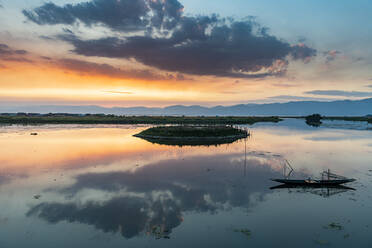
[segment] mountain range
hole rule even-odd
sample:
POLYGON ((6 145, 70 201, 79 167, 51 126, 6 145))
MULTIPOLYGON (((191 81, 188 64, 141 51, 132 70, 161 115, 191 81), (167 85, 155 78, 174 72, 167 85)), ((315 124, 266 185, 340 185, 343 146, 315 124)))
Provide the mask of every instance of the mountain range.
POLYGON ((108 108, 94 105, 86 106, 52 105, 30 106, 0 106, 0 113, 15 113, 19 112, 34 113, 49 113, 94 114, 102 113, 103 114, 128 115, 174 115, 197 116, 287 116, 302 116, 317 113, 328 116, 363 116, 372 114, 372 98, 358 100, 342 100, 326 102, 314 101, 299 101, 283 103, 253 104, 244 104, 229 106, 225 106, 205 107, 197 105, 188 106, 180 105, 169 106, 164 108, 152 107, 116 107, 108 108))

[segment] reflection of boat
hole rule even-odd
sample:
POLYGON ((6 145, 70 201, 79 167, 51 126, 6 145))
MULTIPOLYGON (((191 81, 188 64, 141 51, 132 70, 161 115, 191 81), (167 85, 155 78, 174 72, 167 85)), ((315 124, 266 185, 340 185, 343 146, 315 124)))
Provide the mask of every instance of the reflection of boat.
POLYGON ((284 172, 285 178, 279 179, 270 179, 273 181, 289 185, 306 186, 334 186, 343 184, 353 182, 356 180, 354 179, 348 178, 338 175, 331 173, 329 169, 328 170, 321 173, 321 179, 314 179, 310 178, 306 179, 291 179, 289 178, 293 171, 294 171, 292 167, 286 159, 286 164, 284 167, 284 172), (287 166, 290 170, 288 174, 286 174, 286 170, 287 166))
POLYGON ((269 188, 272 190, 281 189, 288 189, 289 192, 304 193, 309 193, 318 195, 324 197, 329 197, 338 194, 346 192, 350 190, 355 190, 354 188, 348 187, 342 185, 338 185, 332 186, 333 185, 326 186, 322 186, 318 184, 312 185, 305 185, 301 186, 295 185, 286 184, 283 184, 269 188))

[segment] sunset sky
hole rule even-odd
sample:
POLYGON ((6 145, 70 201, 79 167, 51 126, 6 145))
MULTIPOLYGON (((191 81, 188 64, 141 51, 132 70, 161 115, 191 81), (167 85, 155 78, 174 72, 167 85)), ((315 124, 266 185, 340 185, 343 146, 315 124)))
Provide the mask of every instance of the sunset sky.
POLYGON ((207 106, 251 103, 282 102, 301 100, 316 100, 325 101, 341 99, 359 99, 372 97, 372 0, 310 0, 119 0, 0 0, 0 105, 80 105, 123 106, 165 106, 177 104, 191 105, 196 104, 207 106))

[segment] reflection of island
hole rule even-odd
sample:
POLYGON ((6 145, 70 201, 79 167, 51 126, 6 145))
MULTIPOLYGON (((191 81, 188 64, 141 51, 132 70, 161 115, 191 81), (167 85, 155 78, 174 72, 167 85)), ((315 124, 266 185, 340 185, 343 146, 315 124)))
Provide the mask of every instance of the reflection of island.
POLYGON ((134 135, 135 137, 139 137, 152 143, 168 145, 187 146, 199 146, 204 145, 208 146, 213 145, 227 144, 232 143, 242 138, 246 138, 250 135, 248 131, 244 129, 236 128, 229 126, 197 126, 184 125, 180 126, 162 126, 150 128, 138 134, 134 135))
POLYGON ((295 192, 296 193, 309 193, 321 196, 326 198, 349 191, 353 191, 356 189, 349 187, 340 185, 334 186, 316 186, 318 185, 310 186, 300 186, 281 184, 283 185, 280 185, 269 188, 273 190, 280 189, 287 189, 289 193, 295 192))
POLYGON ((143 139, 154 144, 156 144, 174 146, 216 146, 224 144, 230 144, 235 142, 245 137, 232 137, 216 138, 212 137, 206 138, 164 138, 144 137, 140 137, 143 139))
POLYGON ((145 166, 132 171, 126 171, 99 173, 88 173, 77 176, 74 184, 66 188, 55 190, 56 192, 65 196, 68 201, 64 202, 45 202, 33 207, 28 211, 27 216, 36 216, 51 223, 57 223, 63 221, 83 223, 94 227, 105 232, 120 232, 124 238, 130 238, 147 233, 156 237, 170 237, 173 229, 182 223, 184 213, 214 213, 218 211, 241 207, 249 208, 258 201, 262 201, 265 194, 269 193, 269 178, 280 174, 271 168, 271 160, 253 157, 248 157, 246 167, 246 176, 244 176, 244 154, 230 154, 228 155, 206 156, 191 157, 185 160, 168 160, 145 166), (107 197, 81 202, 82 195, 93 190, 100 192, 107 197), (111 196, 108 200, 107 195, 111 196))

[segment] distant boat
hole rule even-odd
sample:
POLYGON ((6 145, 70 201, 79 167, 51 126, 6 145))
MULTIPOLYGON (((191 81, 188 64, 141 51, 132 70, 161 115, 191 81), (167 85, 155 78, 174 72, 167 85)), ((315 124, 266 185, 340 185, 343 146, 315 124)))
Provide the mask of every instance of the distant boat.
POLYGON ((273 181, 284 184, 288 185, 301 186, 307 186, 311 187, 316 186, 335 186, 339 185, 356 181, 356 179, 348 178, 338 175, 331 173, 329 169, 327 171, 323 171, 321 174, 321 179, 314 179, 310 178, 306 179, 291 179, 289 178, 293 171, 294 171, 292 167, 286 159, 286 164, 284 170, 285 178, 279 179, 270 179, 273 181), (285 172, 287 167, 291 168, 290 169, 290 171, 287 175, 285 172))

